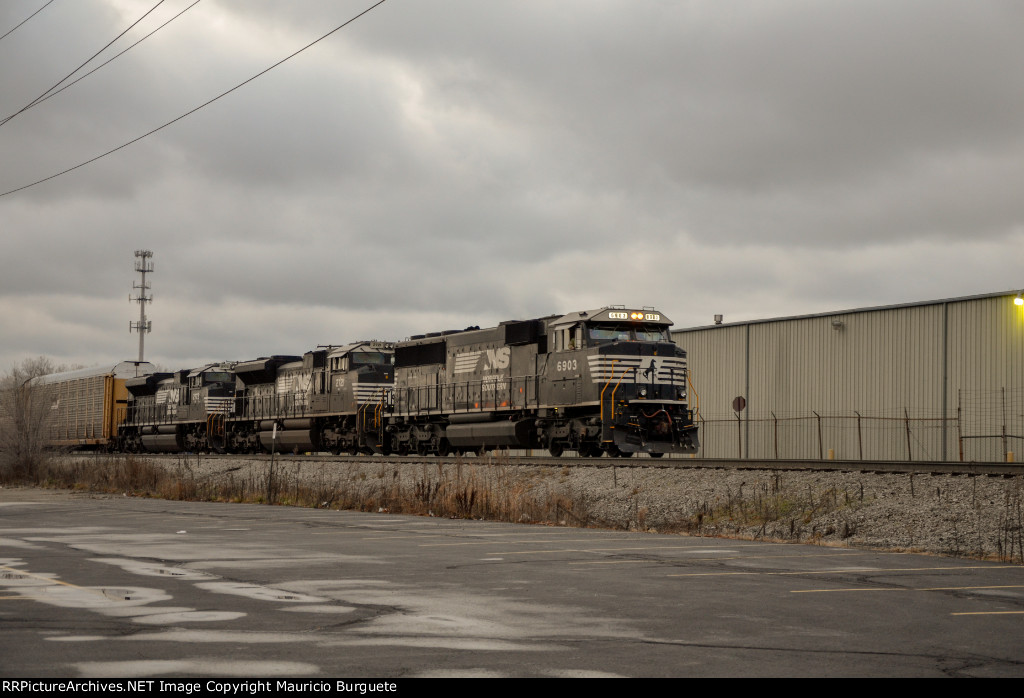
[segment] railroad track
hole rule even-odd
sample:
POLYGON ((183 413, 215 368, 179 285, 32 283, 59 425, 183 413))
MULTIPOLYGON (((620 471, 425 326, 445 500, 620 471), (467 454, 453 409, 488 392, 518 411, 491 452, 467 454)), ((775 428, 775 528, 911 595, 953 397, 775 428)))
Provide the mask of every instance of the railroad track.
MULTIPOLYGON (((695 469, 793 471, 930 474, 1003 476, 1007 477, 1024 475, 1024 463, 998 463, 922 461, 782 460, 754 459, 666 458, 656 459, 648 457, 618 458, 593 458, 564 455, 559 457, 528 455, 513 455, 492 452, 479 456, 405 456, 305 454, 277 454, 272 457, 279 463, 302 463, 365 464, 369 463, 420 464, 435 465, 439 462, 455 462, 458 458, 468 465, 499 465, 519 467, 695 469)), ((137 457, 161 461, 212 460, 243 460, 270 463, 272 456, 268 454, 235 455, 182 453, 178 454, 143 454, 137 457)), ((90 454, 98 458, 110 457, 109 454, 90 454)))

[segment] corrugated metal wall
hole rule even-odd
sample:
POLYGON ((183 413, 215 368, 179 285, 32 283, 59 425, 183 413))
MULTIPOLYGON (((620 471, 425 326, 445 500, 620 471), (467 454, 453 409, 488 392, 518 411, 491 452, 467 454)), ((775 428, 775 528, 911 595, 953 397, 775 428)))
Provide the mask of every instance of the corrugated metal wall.
POLYGON ((687 351, 693 386, 699 397, 703 457, 792 458, 828 458, 879 460, 959 460, 994 460, 1005 460, 1007 451, 1024 452, 1024 309, 1013 304, 1014 295, 999 295, 699 328, 674 332, 675 341, 687 351), (736 396, 746 397, 747 405, 737 418, 731 404, 736 396))
POLYGON ((953 416, 957 417, 961 440, 954 435, 950 446, 951 458, 959 458, 958 447, 962 443, 964 460, 1004 460, 1006 451, 1014 451, 1017 461, 1024 461, 1024 378, 1024 307, 1013 305, 1013 296, 1002 296, 948 304, 948 336, 949 356, 948 367, 949 407, 953 416))

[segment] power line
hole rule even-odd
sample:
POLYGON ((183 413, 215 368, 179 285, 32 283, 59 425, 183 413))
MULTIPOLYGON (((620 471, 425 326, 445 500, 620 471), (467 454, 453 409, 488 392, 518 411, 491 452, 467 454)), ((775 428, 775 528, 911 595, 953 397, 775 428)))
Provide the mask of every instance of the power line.
POLYGON ((27 22, 53 2, 53 0, 48 0, 45 4, 33 13, 27 18, 4 34, 5 35, 0 36, 0 40, 2 40, 19 28, 27 22))
POLYGON ((165 27, 200 2, 202 0, 195 0, 193 2, 161 25, 103 63, 71 82, 50 93, 43 97, 36 100, 22 111, 37 106, 67 89, 104 67, 160 30, 165 27))
POLYGON ((183 119, 226 96, 274 69, 320 42, 368 13, 385 2, 386 0, 379 1, 310 43, 242 82, 217 96, 179 116, 148 132, 104 153, 57 173, 23 186, 1 193, 0 198, 29 188, 56 178, 90 164, 138 142, 155 133, 183 119))
POLYGON ((106 45, 83 63, 23 108, 0 121, 0 126, 5 124, 15 117, 33 106, 90 62, 133 28, 147 16, 163 3, 166 0, 159 0, 156 4, 106 45))

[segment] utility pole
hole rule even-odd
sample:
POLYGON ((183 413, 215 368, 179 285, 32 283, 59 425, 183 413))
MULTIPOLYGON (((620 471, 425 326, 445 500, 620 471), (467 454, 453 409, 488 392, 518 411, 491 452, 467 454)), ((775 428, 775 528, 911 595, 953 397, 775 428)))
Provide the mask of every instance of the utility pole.
POLYGON ((130 333, 133 329, 139 333, 139 345, 138 362, 142 363, 144 359, 144 335, 152 330, 152 322, 147 320, 145 311, 146 303, 153 301, 152 296, 146 295, 150 287, 146 280, 146 274, 154 272, 151 260, 153 252, 149 250, 137 250, 133 253, 137 259, 135 269, 140 275, 140 282, 132 286, 138 291, 138 296, 133 298, 130 295, 130 301, 139 303, 140 307, 139 321, 130 323, 130 333))

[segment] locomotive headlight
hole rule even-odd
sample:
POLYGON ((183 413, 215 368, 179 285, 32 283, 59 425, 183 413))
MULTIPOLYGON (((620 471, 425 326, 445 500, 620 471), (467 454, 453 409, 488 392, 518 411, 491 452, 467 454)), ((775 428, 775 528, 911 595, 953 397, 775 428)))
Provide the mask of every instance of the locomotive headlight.
POLYGON ((643 318, 643 313, 635 312, 634 312, 630 314, 630 318, 634 320, 642 320, 643 318))
POLYGON ((687 397, 686 396, 685 390, 681 389, 680 388, 677 392, 677 397, 679 400, 683 400, 687 397))
POLYGON ((639 389, 639 396, 643 398, 647 396, 647 389, 643 387, 639 389))

